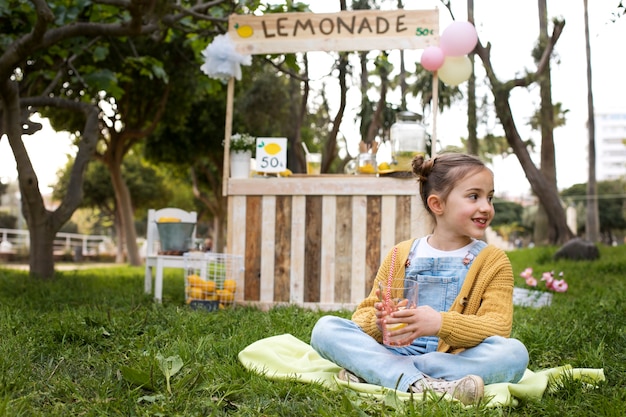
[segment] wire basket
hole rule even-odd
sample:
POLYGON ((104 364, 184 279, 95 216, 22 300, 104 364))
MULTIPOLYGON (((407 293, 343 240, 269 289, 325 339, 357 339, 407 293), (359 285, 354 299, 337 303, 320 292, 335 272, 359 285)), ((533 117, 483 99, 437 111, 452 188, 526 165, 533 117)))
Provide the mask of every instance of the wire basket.
POLYGON ((192 252, 184 254, 185 266, 185 299, 187 304, 196 309, 203 309, 209 311, 213 311, 230 307, 234 305, 236 301, 243 299, 243 256, 210 252, 204 253, 197 253, 192 252))

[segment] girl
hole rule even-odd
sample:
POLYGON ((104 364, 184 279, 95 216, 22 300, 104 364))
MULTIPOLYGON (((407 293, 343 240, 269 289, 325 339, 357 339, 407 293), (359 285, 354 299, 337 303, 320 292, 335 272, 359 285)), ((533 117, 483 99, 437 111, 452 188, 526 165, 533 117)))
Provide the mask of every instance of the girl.
POLYGON ((493 198, 494 188, 493 173, 476 157, 456 153, 445 153, 429 160, 417 155, 411 165, 420 185, 420 195, 427 211, 434 217, 435 226, 431 235, 399 243, 386 256, 376 275, 370 295, 360 303, 350 320, 334 316, 324 316, 316 323, 311 336, 311 345, 320 355, 344 368, 337 377, 352 382, 366 382, 404 391, 419 393, 430 391, 448 394, 468 405, 483 397, 484 384, 520 381, 528 364, 528 352, 520 341, 510 338, 513 312, 513 275, 510 261, 503 251, 480 240, 494 216, 493 198), (419 293, 418 307, 387 313, 380 302, 379 283, 385 284, 392 279, 392 287, 401 287, 404 280, 417 280, 419 293), (386 334, 391 338, 412 341, 406 348, 382 345, 382 323, 389 325, 403 322, 407 325, 386 334))

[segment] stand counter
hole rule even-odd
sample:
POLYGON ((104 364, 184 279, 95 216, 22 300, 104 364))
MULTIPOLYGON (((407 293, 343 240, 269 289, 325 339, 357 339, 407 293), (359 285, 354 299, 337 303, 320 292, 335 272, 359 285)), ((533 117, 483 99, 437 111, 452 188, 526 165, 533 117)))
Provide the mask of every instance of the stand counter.
POLYGON ((419 185, 414 178, 402 178, 327 174, 318 176, 295 175, 287 178, 271 177, 260 177, 245 179, 229 179, 227 188, 228 202, 228 223, 227 232, 228 252, 244 256, 245 267, 243 291, 237 291, 238 301, 267 308, 279 304, 293 304, 325 310, 352 309, 368 294, 381 261, 396 242, 430 233, 433 224, 419 197, 419 185))

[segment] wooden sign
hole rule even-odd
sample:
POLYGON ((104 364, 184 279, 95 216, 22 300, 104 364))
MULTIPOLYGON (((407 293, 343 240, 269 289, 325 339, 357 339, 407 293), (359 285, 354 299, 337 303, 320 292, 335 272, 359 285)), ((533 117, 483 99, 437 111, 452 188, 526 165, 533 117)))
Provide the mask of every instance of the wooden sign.
POLYGON ((346 51, 369 50, 420 49, 439 44, 438 10, 402 10, 389 11, 373 10, 345 11, 337 13, 320 14, 314 13, 291 13, 267 14, 260 16, 231 14, 229 18, 229 34, 235 45, 238 52, 244 54, 262 54, 289 53, 313 51, 346 51))
POLYGON ((287 138, 263 137, 258 137, 256 144, 256 152, 255 156, 256 162, 256 169, 258 172, 269 173, 277 173, 285 171, 287 168, 287 138))

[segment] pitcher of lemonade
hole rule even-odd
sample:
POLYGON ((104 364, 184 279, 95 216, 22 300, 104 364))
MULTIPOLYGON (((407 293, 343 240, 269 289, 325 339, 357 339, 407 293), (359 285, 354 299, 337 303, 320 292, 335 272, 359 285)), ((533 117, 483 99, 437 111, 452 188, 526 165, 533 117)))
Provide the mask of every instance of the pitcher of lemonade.
POLYGON ((400 111, 396 117, 396 122, 390 127, 390 137, 392 148, 392 156, 393 160, 391 166, 394 171, 412 171, 411 160, 418 154, 425 155, 426 151, 426 130, 424 126, 421 122, 421 115, 408 111, 400 111))

